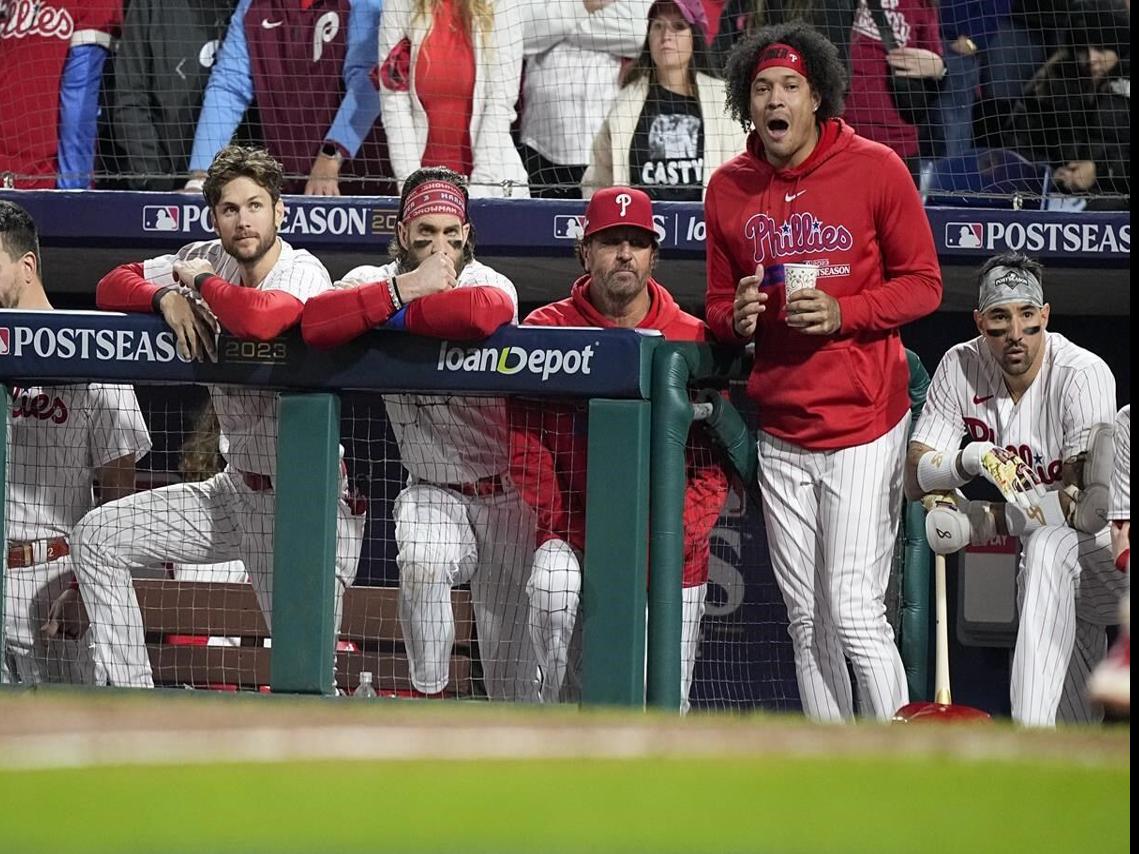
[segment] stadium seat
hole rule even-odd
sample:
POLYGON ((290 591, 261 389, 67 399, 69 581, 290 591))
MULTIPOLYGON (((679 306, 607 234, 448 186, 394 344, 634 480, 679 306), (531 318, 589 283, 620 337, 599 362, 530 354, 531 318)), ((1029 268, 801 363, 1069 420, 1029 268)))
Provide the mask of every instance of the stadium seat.
POLYGON ((932 167, 924 177, 923 188, 927 204, 933 206, 994 207, 1007 207, 1011 205, 1010 197, 1017 194, 1031 198, 1030 208, 1039 208, 1041 200, 1051 188, 1050 168, 1047 164, 1035 163, 1008 149, 979 149, 965 155, 942 158, 933 162, 932 167))

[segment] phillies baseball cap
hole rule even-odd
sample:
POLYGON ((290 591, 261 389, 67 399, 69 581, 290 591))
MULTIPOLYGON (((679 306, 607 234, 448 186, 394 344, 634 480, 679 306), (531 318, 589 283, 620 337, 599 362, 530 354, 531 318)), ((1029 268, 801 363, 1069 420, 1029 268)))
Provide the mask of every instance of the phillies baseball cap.
POLYGON ((1035 275, 1028 269, 1000 265, 986 272, 980 286, 978 310, 983 313, 996 306, 1007 304, 1030 304, 1037 307, 1043 307, 1044 303, 1042 285, 1035 275))
POLYGON ((614 227, 627 226, 642 229, 652 234, 654 243, 657 239, 657 234, 654 226, 651 201, 648 195, 641 190, 625 187, 609 187, 597 191, 589 201, 583 220, 583 237, 588 238, 597 233, 614 227))

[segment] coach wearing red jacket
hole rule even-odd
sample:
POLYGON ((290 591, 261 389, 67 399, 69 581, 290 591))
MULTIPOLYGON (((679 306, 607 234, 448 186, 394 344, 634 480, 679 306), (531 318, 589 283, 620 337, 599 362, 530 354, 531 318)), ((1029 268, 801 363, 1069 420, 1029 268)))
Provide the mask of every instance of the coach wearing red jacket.
MULTIPOLYGON (((580 554, 584 548, 585 532, 587 421, 585 404, 515 399, 511 399, 511 478, 537 514, 537 547, 527 589, 530 602, 530 630, 542 671, 542 702, 573 699, 576 691, 576 669, 570 659, 570 643, 576 620, 581 588, 580 554)), ((596 192, 585 213, 580 258, 586 273, 573 283, 571 297, 535 310, 526 318, 525 325, 657 329, 670 341, 702 341, 707 337, 705 323, 681 310, 668 291, 651 276, 659 253, 649 197, 639 190, 613 186, 596 192)), ((727 497, 727 478, 708 439, 698 424, 687 441, 684 528, 682 667, 682 707, 687 707, 708 577, 709 537, 727 497)))
POLYGON ((722 166, 710 179, 706 199, 708 285, 706 307, 708 324, 718 340, 741 344, 754 340, 757 354, 747 390, 759 409, 759 476, 772 562, 787 605, 801 697, 806 714, 818 720, 846 720, 853 716, 852 690, 844 657, 854 666, 862 713, 885 720, 908 699, 904 671, 883 606, 901 503, 901 476, 908 423, 908 370, 898 328, 937 309, 941 295, 940 273, 928 222, 906 166, 888 147, 860 138, 840 118, 845 73, 834 46, 806 25, 767 27, 735 46, 727 67, 728 109, 751 130, 745 152, 722 166), (816 265, 816 284, 785 299, 783 264, 816 265))

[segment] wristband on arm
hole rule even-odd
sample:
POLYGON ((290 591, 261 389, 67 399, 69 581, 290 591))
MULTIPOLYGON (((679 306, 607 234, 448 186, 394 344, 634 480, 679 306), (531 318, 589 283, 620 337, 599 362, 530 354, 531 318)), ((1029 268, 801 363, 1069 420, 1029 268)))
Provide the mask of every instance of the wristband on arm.
POLYGON ((954 452, 944 453, 939 451, 929 450, 918 460, 916 475, 918 485, 924 493, 954 490, 970 482, 974 478, 959 471, 957 464, 958 453, 954 452))
POLYGON ((387 282, 388 290, 395 311, 400 310, 404 305, 396 282, 397 276, 393 275, 387 282))
POLYGON ((154 313, 159 314, 161 313, 160 305, 161 301, 166 294, 172 291, 176 290, 176 288, 172 286, 164 286, 155 291, 151 301, 151 306, 154 313))

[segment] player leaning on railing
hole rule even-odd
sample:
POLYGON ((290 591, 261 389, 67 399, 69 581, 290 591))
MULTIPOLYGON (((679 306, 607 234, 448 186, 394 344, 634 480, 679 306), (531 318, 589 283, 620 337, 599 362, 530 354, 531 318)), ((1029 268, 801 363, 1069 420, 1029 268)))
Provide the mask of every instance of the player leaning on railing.
MULTIPOLYGON (((455 630, 450 591, 453 586, 470 581, 486 690, 491 699, 536 700, 536 664, 526 631, 525 577, 535 522, 506 478, 508 437, 504 404, 501 398, 402 394, 385 396, 386 408, 409 480, 394 504, 397 562, 400 572, 400 618, 415 691, 430 696, 446 689, 455 630)), ((468 216, 468 194, 463 177, 448 168, 436 167, 413 171, 403 185, 396 236, 389 247, 393 260, 384 265, 355 267, 331 290, 306 304, 301 325, 306 342, 319 347, 337 346, 379 325, 445 339, 482 339, 504 324, 517 322, 517 295, 511 281, 474 258, 474 232, 468 216)))
MULTIPOLYGON (((150 450, 151 442, 132 387, 80 382, 42 387, 11 387, 5 526, 7 541, 5 555, 4 647, 0 661, 0 681, 33 684, 44 682, 92 683, 96 677, 90 637, 85 635, 82 617, 69 618, 81 606, 72 583, 69 537, 75 524, 96 502, 105 502, 128 495, 134 488, 135 462, 150 450)), ((16 204, 0 200, 0 308, 39 312, 53 309, 43 288, 37 229, 31 217, 16 204)))
MULTIPOLYGON (((112 685, 152 686, 141 617, 131 581, 130 566, 164 563, 209 564, 241 558, 245 564, 267 622, 271 625, 277 428, 277 393, 269 391, 211 386, 209 391, 220 422, 226 470, 200 483, 183 483, 143 492, 88 513, 76 528, 72 553, 100 653, 112 685)), ((215 352, 213 330, 218 323, 236 337, 267 341, 299 322, 305 300, 332 286, 325 268, 315 257, 282 241, 277 233, 284 216, 281 166, 263 150, 230 145, 215 156, 203 188, 220 239, 187 245, 174 254, 116 268, 100 280, 95 297, 101 309, 160 313, 175 332, 182 355, 202 358, 215 352)), ((343 590, 354 580, 364 523, 343 498, 338 505, 336 613, 337 623, 343 590)))

